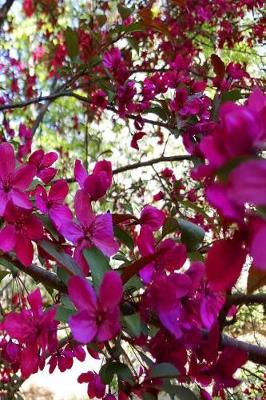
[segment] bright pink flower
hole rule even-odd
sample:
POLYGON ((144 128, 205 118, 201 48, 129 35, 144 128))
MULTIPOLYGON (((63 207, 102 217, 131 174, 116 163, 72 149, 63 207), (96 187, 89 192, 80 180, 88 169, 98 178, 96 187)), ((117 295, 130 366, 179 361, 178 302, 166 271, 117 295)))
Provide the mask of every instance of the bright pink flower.
POLYGON ((113 270, 105 273, 97 296, 89 282, 84 278, 75 276, 70 279, 68 287, 69 296, 79 312, 69 318, 69 325, 72 331, 74 337, 78 342, 86 344, 94 340, 102 342, 110 339, 116 335, 121 328, 119 319, 120 315, 119 304, 122 298, 123 292, 122 282, 119 274, 113 270))
POLYGON ((64 204, 63 204, 69 190, 67 182, 62 179, 52 184, 48 195, 43 187, 39 185, 36 189, 35 194, 36 205, 41 212, 45 214, 47 213, 57 228, 60 230, 61 225, 72 219, 72 214, 68 207, 64 204))
POLYGON ((46 311, 42 311, 42 300, 40 290, 38 288, 28 296, 28 301, 30 305, 30 310, 24 310, 20 313, 12 312, 6 315, 3 324, 3 328, 8 334, 12 338, 17 340, 24 345, 21 354, 21 364, 20 366, 23 379, 29 377, 32 373, 37 372, 38 368, 43 367, 46 356, 46 350, 53 351, 56 349, 57 343, 56 330, 57 324, 55 320, 56 308, 54 307, 46 311))
POLYGON ((112 167, 111 162, 105 160, 97 162, 93 170, 92 174, 88 175, 87 172, 79 159, 75 163, 74 173, 76 181, 78 182, 81 188, 89 195, 91 200, 94 201, 99 199, 105 195, 107 191, 110 187, 112 182, 112 167))
POLYGON ((224 239, 216 241, 212 246, 208 252, 206 263, 206 273, 211 289, 215 291, 224 291, 231 288, 236 282, 240 274, 246 258, 247 252, 243 247, 243 243, 237 236, 232 239, 224 239))
POLYGON ((142 209, 140 217, 139 222, 142 226, 147 226, 153 231, 157 231, 161 228, 165 221, 166 217, 164 212, 150 205, 147 205, 142 209))
POLYGON ((82 251, 86 248, 94 246, 101 250, 105 255, 110 257, 118 251, 119 246, 114 238, 113 229, 112 215, 108 213, 96 216, 94 215, 92 210, 89 196, 82 190, 79 190, 75 196, 75 201, 74 205, 76 214, 79 224, 71 221, 62 223, 60 230, 64 237, 69 240, 77 246, 76 250, 75 259, 77 256, 77 261, 82 261, 82 251))
POLYGON ((144 305, 147 309, 152 308, 158 315, 162 324, 170 332, 178 339, 183 335, 183 330, 189 329, 190 325, 184 308, 180 300, 188 294, 190 290, 191 282, 190 278, 184 274, 173 273, 170 275, 160 274, 155 277, 151 285, 147 290, 144 297, 144 305))
POLYGON ((174 240, 170 239, 166 239, 161 242, 157 249, 155 246, 155 242, 152 231, 148 225, 144 225, 141 229, 139 236, 137 238, 137 245, 139 249, 140 253, 144 257, 155 253, 156 251, 161 254, 157 257, 156 261, 150 263, 140 270, 140 275, 143 281, 147 284, 152 280, 154 275, 158 272, 167 270, 171 272, 180 268, 184 265, 187 257, 186 249, 183 244, 177 244, 174 240))
POLYGON ((243 205, 247 203, 258 206, 266 205, 266 160, 256 160, 249 160, 242 163, 231 172, 229 176, 227 187, 229 197, 235 204, 239 205, 243 205))
POLYGON ((117 48, 112 48, 110 51, 106 52, 103 56, 103 64, 105 68, 110 69, 115 69, 121 66, 119 65, 123 62, 121 53, 119 49, 117 48))
POLYGON ((59 155, 55 152, 49 152, 45 154, 43 150, 39 149, 41 150, 37 150, 30 156, 29 161, 30 164, 35 166, 37 170, 37 176, 46 184, 47 184, 53 179, 56 174, 57 170, 50 166, 57 160, 58 156, 59 155))
POLYGON ((105 390, 105 386, 102 382, 100 376, 94 372, 90 371, 86 373, 82 373, 78 378, 78 382, 81 383, 88 383, 88 387, 87 392, 90 399, 99 398, 97 399, 102 399, 104 398, 105 390))
POLYGON ((41 221, 29 211, 27 210, 20 209, 12 205, 12 203, 8 203, 4 217, 7 224, 0 232, 0 247, 3 252, 8 252, 14 249, 19 260, 24 266, 28 266, 31 264, 33 257, 33 248, 32 241, 37 241, 43 239, 43 227, 41 221))
POLYGON ((16 169, 16 162, 14 150, 12 146, 8 143, 2 143, 0 146, 0 216, 3 216, 7 205, 8 201, 12 201, 14 205, 29 210, 33 207, 27 195, 24 191, 28 188, 31 183, 36 172, 36 169, 32 166, 28 165, 24 165, 16 169))

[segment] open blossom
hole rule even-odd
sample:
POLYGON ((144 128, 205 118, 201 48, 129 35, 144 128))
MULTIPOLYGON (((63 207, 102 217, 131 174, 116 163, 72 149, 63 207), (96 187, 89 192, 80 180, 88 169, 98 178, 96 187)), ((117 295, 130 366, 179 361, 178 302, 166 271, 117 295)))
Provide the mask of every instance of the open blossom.
POLYGON ((82 190, 83 190, 89 195, 91 200, 95 201, 99 199, 105 195, 107 191, 110 187, 112 182, 112 167, 111 162, 105 160, 97 162, 93 170, 92 174, 88 175, 87 171, 82 164, 80 160, 75 161, 74 175, 76 180, 79 184, 82 190))
POLYGON ((18 342, 24 346, 21 351, 20 364, 21 372, 23 378, 27 378, 33 373, 37 372, 38 368, 43 368, 46 356, 46 350, 53 351, 56 349, 57 345, 56 329, 57 325, 55 318, 56 308, 52 307, 44 312, 42 308, 42 300, 40 290, 38 288, 28 296, 28 301, 30 305, 30 309, 21 311, 20 313, 12 312, 6 315, 2 325, 4 330, 11 338, 20 341, 18 342))
POLYGON ((32 241, 37 241, 43 239, 43 227, 41 221, 28 210, 24 210, 20 208, 13 206, 10 201, 7 206, 4 216, 7 225, 0 231, 0 249, 5 252, 15 250, 18 259, 24 266, 28 266, 31 264, 33 257, 33 248, 32 241))
POLYGON ((103 399, 105 392, 105 385, 102 383, 101 378, 99 375, 93 372, 90 371, 86 373, 83 373, 79 376, 78 381, 80 383, 88 383, 88 386, 87 393, 90 399, 95 399, 95 398, 99 399, 103 399))
POLYGON ((26 209, 30 210, 32 208, 32 204, 30 201, 28 195, 24 192, 31 184, 36 172, 36 167, 29 165, 23 165, 16 169, 16 160, 14 150, 12 146, 8 143, 2 143, 0 146, 0 216, 3 216, 8 202, 12 201, 14 205, 26 209))
MULTIPOLYGON (((140 270, 140 276, 145 283, 149 283, 153 278, 156 272, 167 271, 165 270, 172 272, 182 267, 185 262, 187 257, 186 248, 183 244, 178 244, 172 239, 164 239, 156 249, 155 244, 155 240, 151 229, 149 225, 144 225, 141 229, 139 236, 137 238, 137 245, 142 256, 146 256, 154 254, 157 250, 158 256, 156 260, 150 263, 140 270)), ((152 220, 146 220, 151 223, 152 220)))
MULTIPOLYGON (((183 330, 186 330, 190 328, 190 324, 185 310, 181 302, 181 298, 186 296, 190 292, 191 282, 190 278, 186 274, 173 273, 168 276, 164 273, 159 273, 154 279, 152 283, 148 288, 145 293, 142 305, 144 312, 151 309, 155 311, 164 327, 178 339, 183 336, 183 330)), ((150 314, 149 310, 147 314, 150 314)))
POLYGON ((47 184, 53 179, 57 172, 56 168, 52 167, 52 164, 54 164, 58 157, 58 155, 56 152, 52 152, 44 153, 44 151, 40 149, 41 150, 37 150, 30 155, 29 161, 30 165, 34 165, 36 167, 37 171, 37 177, 41 179, 45 184, 47 184))
POLYGON ((114 271, 110 271, 105 273, 97 296, 89 282, 84 278, 76 276, 72 277, 69 281, 68 288, 69 297, 76 307, 79 312, 69 318, 69 325, 72 331, 74 338, 79 342, 85 344, 95 340, 102 342, 110 339, 116 335, 121 328, 120 323, 120 315, 119 304, 122 298, 123 292, 122 282, 118 273, 114 271))
POLYGON ((66 181, 62 179, 52 184, 50 190, 48 194, 42 186, 38 186, 36 189, 35 194, 36 205, 41 212, 48 215, 58 229, 60 229, 60 227, 63 223, 72 220, 72 214, 68 207, 63 203, 68 193, 69 189, 66 181))
POLYGON ((164 223, 166 218, 165 213, 162 211, 152 206, 148 205, 142 209, 140 217, 139 222, 142 226, 148 226, 152 231, 156 231, 160 229, 164 223))
POLYGON ((85 249, 94 246, 101 250, 105 255, 110 257, 118 251, 119 245, 114 238, 112 216, 110 213, 103 214, 96 216, 92 210, 89 196, 84 191, 80 190, 76 194, 74 203, 75 211, 78 221, 78 223, 72 221, 66 222, 62 224, 60 230, 64 237, 76 245, 75 256, 76 260, 82 264, 85 274, 87 271, 87 264, 82 262, 83 257, 82 252, 85 249))

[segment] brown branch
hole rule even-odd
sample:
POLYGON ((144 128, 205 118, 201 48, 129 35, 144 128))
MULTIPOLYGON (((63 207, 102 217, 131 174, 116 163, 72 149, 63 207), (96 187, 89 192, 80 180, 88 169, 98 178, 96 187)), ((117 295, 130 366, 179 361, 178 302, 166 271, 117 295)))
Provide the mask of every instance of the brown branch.
POLYGON ((57 290, 60 292, 66 293, 67 289, 64 283, 58 278, 56 274, 49 271, 45 269, 33 264, 27 267, 23 266, 17 259, 13 259, 12 257, 7 254, 1 256, 21 271, 32 277, 36 282, 40 282, 46 286, 57 290))
POLYGON ((226 347, 230 347, 240 349, 247 352, 249 361, 251 361, 257 364, 264 365, 266 365, 266 348, 248 343, 235 339, 226 335, 222 335, 221 340, 221 346, 222 348, 226 347))
POLYGON ((242 294, 233 294, 229 296, 228 295, 227 302, 230 305, 241 305, 260 304, 266 306, 266 294, 262 293, 264 294, 254 294, 250 295, 242 294))
POLYGON ((0 28, 1 28, 7 16, 7 15, 15 0, 7 0, 1 8, 0 11, 0 28))

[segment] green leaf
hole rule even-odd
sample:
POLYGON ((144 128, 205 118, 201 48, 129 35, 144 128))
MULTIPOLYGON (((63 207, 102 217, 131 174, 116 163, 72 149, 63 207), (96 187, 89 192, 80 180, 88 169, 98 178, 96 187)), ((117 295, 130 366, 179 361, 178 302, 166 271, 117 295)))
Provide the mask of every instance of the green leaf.
POLYGON ((44 226, 51 235, 57 240, 59 240, 59 236, 51 221, 48 216, 44 215, 38 215, 38 217, 42 222, 44 226))
POLYGON ((56 273, 58 277, 61 281, 67 285, 68 283, 68 281, 70 277, 69 273, 64 270, 64 269, 59 266, 58 265, 56 273))
POLYGON ((124 316, 123 319, 129 331, 129 333, 136 337, 139 337, 141 333, 141 322, 139 313, 135 313, 135 314, 124 316))
POLYGON ((166 363, 160 363, 155 365, 151 370, 151 377, 154 378, 173 378, 178 376, 179 374, 178 370, 177 369, 173 364, 165 362, 166 363))
POLYGON ((127 232, 121 228, 117 226, 114 226, 114 234, 117 239, 122 243, 126 245, 130 250, 133 250, 134 248, 134 242, 130 235, 127 232))
POLYGON ((16 274, 18 270, 12 263, 5 259, 1 257, 0 258, 0 265, 1 265, 9 269, 13 276, 14 275, 16 274))
POLYGON ((67 323, 70 316, 71 316, 76 312, 74 308, 67 308, 67 307, 63 305, 60 305, 58 306, 57 307, 56 315, 55 319, 61 322, 67 323))
POLYGON ((134 32, 142 32, 146 30, 146 28, 144 24, 142 22, 138 21, 138 22, 133 23, 125 27, 124 26, 125 32, 129 33, 134 32))
POLYGON ((66 46, 68 54, 72 61, 77 57, 79 51, 78 34, 77 32, 69 27, 66 28, 65 34, 66 46))
POLYGON ((91 273, 94 286, 97 288, 99 287, 102 281, 103 276, 107 271, 111 270, 108 259, 103 255, 101 251, 94 247, 92 247, 92 248, 84 250, 83 253, 86 260, 89 266, 91 273))
POLYGON ((77 265, 73 259, 73 258, 63 251, 61 251, 57 250, 55 246, 51 243, 45 240, 43 240, 39 242, 40 247, 45 251, 58 262, 61 266, 63 268, 71 275, 83 275, 81 270, 78 265, 77 265))
POLYGON ((164 387, 165 392, 169 394, 173 400, 197 400, 197 398, 195 394, 190 389, 180 385, 170 385, 166 388, 164 387))
POLYGON ((205 234, 205 233, 204 229, 197 225, 187 220, 179 218, 178 221, 179 228, 181 232, 181 241, 186 244, 188 250, 191 251, 197 250, 199 246, 202 242, 204 238, 205 234))
POLYGON ((4 271, 0 270, 0 283, 9 273, 10 275, 10 271, 4 271))
POLYGON ((162 235, 163 237, 170 233, 176 232, 178 230, 179 226, 177 219, 173 217, 167 217, 163 226, 162 233, 162 235))
POLYGON ((158 116, 159 118, 165 120, 163 121, 167 121, 169 115, 167 110, 159 106, 154 106, 144 111, 144 113, 149 114, 147 113, 152 113, 158 116))
POLYGON ((119 4, 118 4, 117 8, 119 13, 122 18, 122 19, 126 19, 127 18, 132 14, 133 10, 130 8, 124 7, 123 5, 119 4))
POLYGON ((112 382, 114 375, 117 375, 118 379, 129 382, 129 383, 133 384, 134 380, 133 376, 128 366, 124 364, 117 362, 109 362, 105 364, 104 364, 101 369, 99 373, 104 384, 109 384, 112 382))
POLYGON ((223 103, 227 101, 236 101, 242 98, 241 92, 240 89, 232 89, 234 90, 223 92, 221 95, 221 103, 223 103))

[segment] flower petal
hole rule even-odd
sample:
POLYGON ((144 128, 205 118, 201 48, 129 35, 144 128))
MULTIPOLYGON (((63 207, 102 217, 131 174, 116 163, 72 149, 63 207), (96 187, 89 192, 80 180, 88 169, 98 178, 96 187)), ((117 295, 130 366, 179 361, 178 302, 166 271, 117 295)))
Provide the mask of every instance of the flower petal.
POLYGON ((36 168, 34 165, 30 164, 31 165, 24 165, 18 169, 15 173, 13 180, 13 187, 18 189, 23 190, 27 189, 32 182, 33 179, 36 174, 36 168))
POLYGON ((113 271, 109 271, 104 274, 104 275, 99 291, 99 302, 100 306, 104 309, 110 309, 118 305, 122 298, 123 294, 123 288, 122 281, 120 276, 118 272, 113 271))
POLYGON ((75 315, 70 317, 68 322, 72 332, 74 339, 83 344, 87 344, 93 340, 97 332, 97 327, 95 319, 92 319, 89 313, 85 310, 83 310, 75 315))
POLYGON ((8 252, 12 250, 15 246, 16 241, 15 240, 15 230, 13 226, 11 225, 6 225, 0 232, 0 249, 5 252, 8 252))
POLYGON ((92 287, 89 282, 87 282, 85 278, 83 278, 76 276, 72 276, 69 281, 68 288, 69 297, 78 310, 86 310, 92 313, 96 310, 97 301, 95 293, 92 287))
POLYGON ((16 163, 14 151, 13 146, 8 143, 3 143, 1 144, 0 145, 0 179, 5 181, 8 176, 13 175, 15 168, 16 163))
POLYGON ((119 246, 118 242, 114 238, 112 218, 111 213, 107 213, 102 215, 97 216, 93 227, 92 240, 95 246, 101 250, 106 256, 111 256, 118 252, 119 246))

